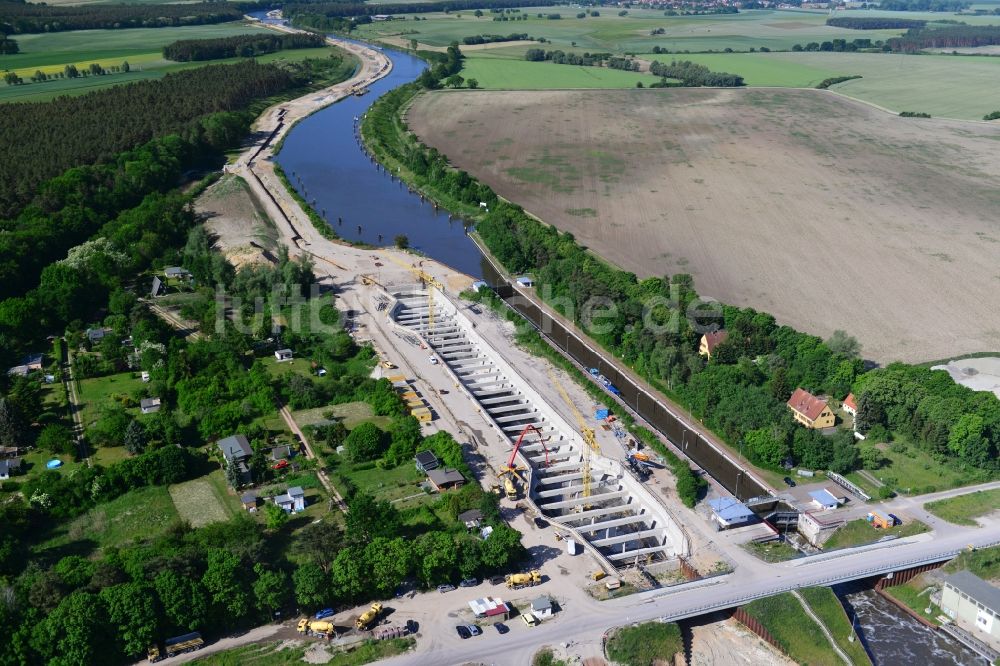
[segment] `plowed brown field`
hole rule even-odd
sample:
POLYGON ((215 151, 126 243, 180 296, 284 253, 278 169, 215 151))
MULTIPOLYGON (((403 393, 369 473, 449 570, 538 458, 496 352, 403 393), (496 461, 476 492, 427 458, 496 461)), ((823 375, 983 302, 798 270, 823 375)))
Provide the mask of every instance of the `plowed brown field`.
POLYGON ((548 223, 568 232, 605 259, 642 276, 691 272, 701 295, 773 313, 779 321, 822 336, 843 328, 862 341, 864 357, 881 361, 938 359, 968 352, 1000 349, 1000 126, 933 119, 904 119, 821 90, 639 90, 508 92, 434 92, 419 97, 407 116, 411 128, 428 144, 448 155, 451 160, 548 223))

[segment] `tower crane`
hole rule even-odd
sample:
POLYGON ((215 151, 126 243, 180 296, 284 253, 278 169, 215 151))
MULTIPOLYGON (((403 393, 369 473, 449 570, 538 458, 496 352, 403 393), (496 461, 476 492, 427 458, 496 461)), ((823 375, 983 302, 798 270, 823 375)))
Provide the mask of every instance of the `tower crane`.
MULTIPOLYGON (((592 480, 590 463, 591 451, 600 451, 596 438, 595 430, 587 426, 582 415, 555 374, 548 369, 548 375, 560 394, 564 402, 569 406, 573 413, 581 432, 582 437, 585 443, 582 454, 582 497, 587 498, 591 495, 591 486, 592 480)), ((589 508, 585 503, 582 508, 589 508)))
POLYGON ((432 332, 434 325, 434 289, 444 290, 443 285, 434 277, 417 266, 409 264, 387 253, 387 257, 393 262, 411 272, 421 283, 427 291, 428 315, 428 332, 432 332))
MULTIPOLYGON (((498 475, 503 478, 504 487, 507 498, 513 501, 517 499, 517 489, 513 479, 516 478, 524 485, 525 479, 521 476, 521 472, 527 471, 527 468, 517 466, 515 461, 517 453, 525 437, 530 431, 534 431, 543 447, 545 454, 545 466, 549 466, 549 453, 545 443, 548 438, 543 437, 541 431, 533 425, 529 424, 523 430, 518 437, 512 450, 506 465, 499 470, 498 475)), ((527 494, 527 488, 524 493, 527 494)))

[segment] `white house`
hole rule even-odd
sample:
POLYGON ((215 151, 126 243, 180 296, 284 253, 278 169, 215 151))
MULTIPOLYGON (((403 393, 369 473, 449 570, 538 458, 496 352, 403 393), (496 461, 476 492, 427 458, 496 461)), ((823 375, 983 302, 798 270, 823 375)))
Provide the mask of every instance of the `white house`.
POLYGON ((551 617, 553 613, 552 603, 550 597, 542 595, 538 597, 531 602, 531 613, 541 620, 543 620, 551 617))
POLYGON ((855 397, 853 393, 849 393, 847 397, 842 401, 842 407, 843 411, 853 416, 857 416, 857 406, 855 397))
POLYGON ((533 281, 531 277, 525 276, 521 276, 516 278, 516 282, 518 286, 528 288, 533 286, 533 281))
POLYGON ((293 359, 293 351, 290 349, 281 349, 274 352, 275 357, 277 362, 289 361, 293 359))
POLYGON ((291 513, 297 513, 305 510, 306 506, 304 491, 301 487, 296 486, 288 489, 285 494, 274 497, 274 502, 285 511, 291 513))
POLYGON ((826 510, 835 508, 840 505, 840 500, 828 490, 824 488, 817 491, 813 491, 809 492, 809 496, 812 498, 812 503, 819 509, 826 510))

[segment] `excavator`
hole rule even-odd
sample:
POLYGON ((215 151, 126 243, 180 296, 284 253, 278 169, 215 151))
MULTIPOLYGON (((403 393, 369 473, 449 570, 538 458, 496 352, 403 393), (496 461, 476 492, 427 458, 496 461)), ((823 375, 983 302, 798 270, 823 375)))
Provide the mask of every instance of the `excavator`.
POLYGON ((544 438, 541 432, 534 425, 528 424, 520 434, 516 441, 506 465, 499 470, 498 474, 502 479, 505 493, 508 499, 513 501, 517 500, 518 493, 514 478, 516 478, 524 485, 525 479, 521 476, 521 472, 527 471, 527 468, 517 466, 515 460, 519 449, 525 437, 530 431, 534 431, 543 447, 545 454, 545 466, 547 467, 549 463, 548 457, 549 453, 545 443, 548 438, 544 438))

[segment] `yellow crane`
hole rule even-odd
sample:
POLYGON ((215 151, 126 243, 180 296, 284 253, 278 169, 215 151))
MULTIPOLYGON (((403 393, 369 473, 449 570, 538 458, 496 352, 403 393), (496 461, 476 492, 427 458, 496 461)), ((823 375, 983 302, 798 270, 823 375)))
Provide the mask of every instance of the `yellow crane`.
MULTIPOLYGON (((587 426, 584 418, 555 374, 550 368, 548 375, 560 394, 565 403, 570 407, 579 426, 585 445, 583 449, 582 482, 582 495, 585 499, 591 495, 591 475, 590 462, 591 450, 600 452, 594 429, 587 426)), ((583 509, 589 508, 584 504, 583 509)))
POLYGON ((428 332, 432 331, 434 326, 434 289, 444 289, 443 285, 434 277, 417 266, 409 264, 387 253, 389 260, 404 268, 414 274, 423 285, 427 291, 428 297, 428 332))

